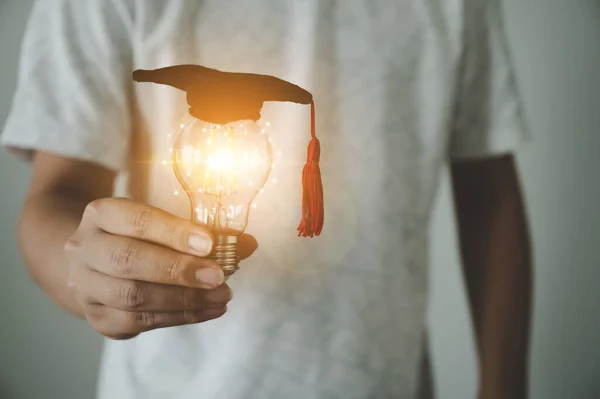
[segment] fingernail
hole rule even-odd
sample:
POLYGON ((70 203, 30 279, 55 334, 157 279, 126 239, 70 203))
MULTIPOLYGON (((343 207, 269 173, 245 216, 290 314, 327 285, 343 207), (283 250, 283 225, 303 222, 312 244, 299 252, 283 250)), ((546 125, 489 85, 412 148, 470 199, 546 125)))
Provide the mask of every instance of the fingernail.
POLYGON ((200 282, 203 283, 216 286, 221 285, 223 282, 224 276, 223 271, 219 268, 208 267, 204 267, 197 270, 195 274, 196 279, 200 282))
POLYGON ((212 240, 210 236, 206 234, 196 233, 190 235, 189 240, 189 246, 200 255, 203 256, 209 255, 212 250, 212 240))

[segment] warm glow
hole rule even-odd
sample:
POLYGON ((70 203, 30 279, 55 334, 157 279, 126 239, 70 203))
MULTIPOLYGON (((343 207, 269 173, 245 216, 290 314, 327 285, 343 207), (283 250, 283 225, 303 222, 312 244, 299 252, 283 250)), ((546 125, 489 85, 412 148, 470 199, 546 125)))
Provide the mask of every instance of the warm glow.
MULTIPOLYGON (((262 187, 266 182, 274 165, 272 151, 266 131, 253 122, 243 122, 222 126, 196 121, 186 125, 178 134, 169 151, 171 162, 180 182, 193 202, 193 209, 198 222, 206 224, 212 229, 233 232, 242 232, 246 226, 249 208, 256 207, 254 197, 263 192, 262 187)), ((175 192, 175 195, 182 196, 184 192, 175 192)))
POLYGON ((223 173, 228 172, 233 172, 235 169, 235 163, 233 159, 231 154, 226 152, 220 152, 222 153, 215 154, 207 157, 207 164, 211 170, 216 171, 223 173))

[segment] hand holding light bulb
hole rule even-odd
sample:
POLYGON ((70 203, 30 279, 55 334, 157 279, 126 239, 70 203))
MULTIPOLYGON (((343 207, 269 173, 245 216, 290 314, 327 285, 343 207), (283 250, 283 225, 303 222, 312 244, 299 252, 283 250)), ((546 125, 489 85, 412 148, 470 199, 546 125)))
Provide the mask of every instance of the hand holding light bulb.
POLYGON ((163 70, 134 72, 134 80, 169 84, 182 89, 201 88, 187 93, 191 116, 199 119, 179 134, 173 153, 175 173, 190 199, 194 218, 190 221, 179 218, 155 207, 121 198, 110 198, 97 200, 88 205, 78 228, 64 246, 69 265, 68 283, 88 322, 98 332, 112 339, 125 339, 153 329, 208 321, 223 315, 233 293, 224 282, 227 275, 236 270, 238 261, 251 255, 257 247, 256 240, 243 233, 248 215, 247 206, 267 179, 271 166, 271 149, 268 138, 256 130, 255 122, 260 116, 260 108, 264 101, 292 101, 312 105, 312 138, 303 176, 304 189, 302 222, 298 229, 301 236, 319 235, 322 225, 322 197, 318 164, 320 148, 314 133, 314 107, 311 94, 298 87, 272 77, 247 74, 229 74, 196 66, 182 66, 163 70))
MULTIPOLYGON (((213 247, 213 240, 209 231, 203 227, 148 205, 121 198, 108 198, 95 201, 88 205, 78 228, 65 246, 69 267, 68 279, 72 294, 77 300, 88 322, 99 333, 113 339, 131 338, 142 332, 158 328, 203 322, 223 316, 232 295, 230 288, 224 283, 224 275, 218 263, 206 257, 213 247)), ((241 258, 249 257, 257 247, 256 239, 242 234, 239 238, 238 252, 241 258)))

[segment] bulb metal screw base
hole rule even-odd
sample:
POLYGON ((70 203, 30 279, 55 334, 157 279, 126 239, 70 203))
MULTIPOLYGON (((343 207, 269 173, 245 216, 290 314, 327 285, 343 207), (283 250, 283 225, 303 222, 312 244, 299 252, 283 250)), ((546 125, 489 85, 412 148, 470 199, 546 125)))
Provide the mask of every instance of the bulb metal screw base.
POLYGON ((239 268, 239 257, 237 248, 238 236, 226 235, 216 235, 213 250, 209 257, 217 262, 220 266, 227 278, 236 272, 239 268))

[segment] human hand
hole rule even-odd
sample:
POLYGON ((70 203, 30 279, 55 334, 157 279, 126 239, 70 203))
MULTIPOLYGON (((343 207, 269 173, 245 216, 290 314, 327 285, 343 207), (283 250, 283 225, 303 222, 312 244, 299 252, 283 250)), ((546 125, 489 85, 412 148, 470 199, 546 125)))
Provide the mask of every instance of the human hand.
MULTIPOLYGON (((69 265, 69 285, 89 324, 100 334, 113 339, 127 339, 136 336, 142 332, 165 327, 204 322, 222 316, 226 311, 226 306, 233 296, 231 290, 224 282, 224 274, 216 262, 205 257, 211 252, 213 243, 210 233, 202 227, 154 207, 122 198, 107 198, 94 201, 87 206, 78 229, 64 245, 69 265)), ((257 249, 257 243, 250 235, 241 235, 238 246, 240 258, 247 258, 257 249)))

